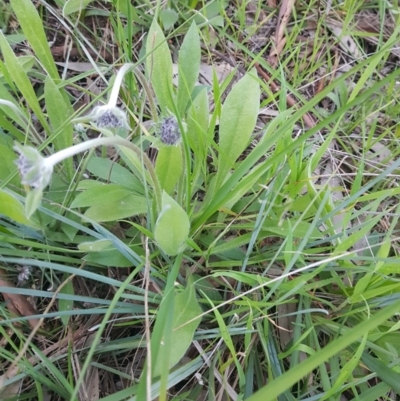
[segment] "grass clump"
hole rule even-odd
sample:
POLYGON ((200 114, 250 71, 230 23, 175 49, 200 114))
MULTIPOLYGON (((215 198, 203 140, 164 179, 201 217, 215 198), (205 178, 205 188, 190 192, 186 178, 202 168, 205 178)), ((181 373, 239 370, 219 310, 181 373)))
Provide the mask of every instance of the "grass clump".
POLYGON ((398 11, 395 4, 358 1, 257 3, 197 2, 140 3, 61 0, 50 3, 11 0, 0 38, 0 145, 2 152, 0 172, 0 291, 2 295, 0 399, 43 400, 253 400, 395 400, 400 390, 398 379, 398 170, 398 56, 398 11))

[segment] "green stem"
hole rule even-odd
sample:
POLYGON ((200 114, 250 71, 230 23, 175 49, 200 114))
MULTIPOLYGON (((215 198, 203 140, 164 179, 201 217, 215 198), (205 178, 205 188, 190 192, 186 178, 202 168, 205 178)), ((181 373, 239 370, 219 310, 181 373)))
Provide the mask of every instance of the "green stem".
POLYGON ((158 116, 157 111, 152 94, 150 87, 144 76, 140 70, 138 69, 140 68, 135 68, 134 72, 137 78, 141 84, 143 88, 146 93, 147 99, 149 103, 152 118, 154 122, 158 122, 158 116))
POLYGON ((117 136, 111 137, 102 137, 89 140, 73 146, 62 150, 48 157, 47 162, 52 164, 53 166, 58 163, 67 158, 86 151, 92 148, 100 146, 123 146, 135 152, 140 159, 142 159, 144 164, 149 172, 156 199, 158 211, 161 211, 161 188, 153 166, 148 156, 139 149, 135 144, 117 136))

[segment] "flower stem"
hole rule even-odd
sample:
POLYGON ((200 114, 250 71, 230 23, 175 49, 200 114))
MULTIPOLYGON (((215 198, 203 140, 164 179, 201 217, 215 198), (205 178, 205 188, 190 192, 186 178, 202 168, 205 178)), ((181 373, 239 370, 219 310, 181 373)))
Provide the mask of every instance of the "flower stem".
POLYGON ((109 108, 110 107, 116 107, 117 102, 121 85, 125 74, 132 68, 134 67, 134 63, 127 63, 122 66, 119 70, 115 79, 111 93, 108 103, 109 108))
POLYGON ((150 175, 156 199, 157 207, 158 211, 161 211, 161 188, 153 166, 147 155, 141 151, 139 147, 132 143, 118 136, 111 137, 102 137, 89 140, 73 146, 62 150, 50 156, 46 159, 48 163, 52 164, 53 166, 67 158, 86 151, 92 148, 100 146, 123 146, 135 152, 138 157, 142 159, 150 175))

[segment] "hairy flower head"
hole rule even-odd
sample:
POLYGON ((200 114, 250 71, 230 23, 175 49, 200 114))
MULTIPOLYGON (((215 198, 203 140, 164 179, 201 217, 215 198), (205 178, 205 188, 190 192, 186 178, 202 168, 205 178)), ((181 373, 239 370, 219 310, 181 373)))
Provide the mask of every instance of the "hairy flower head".
POLYGON ((126 114, 120 108, 116 107, 111 107, 107 105, 95 107, 93 111, 87 117, 94 122, 98 128, 121 128, 130 129, 127 119, 126 114))
POLYGON ((53 164, 51 163, 38 152, 35 148, 27 146, 22 146, 16 143, 14 149, 19 155, 18 159, 15 162, 21 176, 21 184, 28 185, 33 188, 44 189, 50 182, 53 171, 53 164))
POLYGON ((179 143, 181 139, 181 135, 178 123, 175 117, 167 117, 161 122, 160 133, 160 138, 163 143, 170 146, 175 145, 179 143))

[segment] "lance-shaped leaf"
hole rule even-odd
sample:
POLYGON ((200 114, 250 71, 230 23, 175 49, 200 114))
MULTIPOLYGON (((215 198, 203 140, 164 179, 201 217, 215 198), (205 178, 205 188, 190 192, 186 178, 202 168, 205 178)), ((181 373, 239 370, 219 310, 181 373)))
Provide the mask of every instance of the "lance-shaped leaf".
POLYGON ((167 113, 167 109, 173 110, 173 99, 172 101, 173 87, 172 78, 173 74, 171 54, 165 37, 161 29, 156 20, 154 19, 149 31, 146 44, 147 59, 146 60, 147 73, 157 98, 158 102, 163 113, 167 113))
POLYGON ((182 151, 180 146, 164 146, 159 149, 156 162, 156 171, 158 179, 163 190, 170 194, 174 188, 179 179, 182 175, 183 171, 182 151))
POLYGON ((168 370, 177 364, 185 354, 191 343, 196 330, 201 320, 200 316, 201 310, 196 298, 195 287, 189 283, 188 287, 183 291, 175 296, 173 314, 172 336, 170 336, 171 341, 170 344, 163 344, 168 347, 168 351, 164 354, 165 358, 158 358, 155 366, 153 376, 156 377, 160 375, 163 370, 168 370))
POLYGON ((247 74, 236 84, 227 97, 222 109, 220 121, 219 140, 219 148, 218 165, 217 182, 216 189, 223 182, 228 172, 233 166, 235 162, 249 144, 251 135, 255 127, 260 103, 260 89, 257 77, 256 71, 254 70, 247 74))
POLYGON ((200 40, 196 24, 193 22, 184 39, 179 53, 178 68, 178 84, 177 101, 178 109, 181 115, 183 114, 190 98, 199 74, 201 57, 200 50, 200 40))

